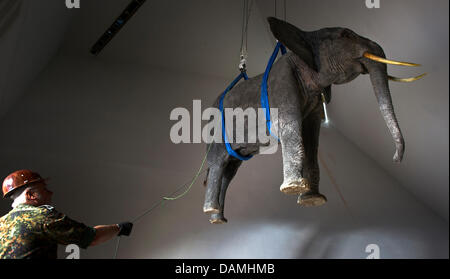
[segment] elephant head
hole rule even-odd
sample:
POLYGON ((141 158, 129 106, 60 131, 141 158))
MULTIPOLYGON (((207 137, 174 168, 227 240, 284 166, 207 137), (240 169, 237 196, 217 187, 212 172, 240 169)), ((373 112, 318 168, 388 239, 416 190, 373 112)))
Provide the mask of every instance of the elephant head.
POLYGON ((326 28, 310 32, 303 31, 296 27, 284 21, 272 17, 268 18, 271 30, 276 38, 298 56, 304 66, 300 67, 301 75, 309 78, 308 83, 315 87, 323 90, 334 84, 340 84, 350 82, 361 74, 369 74, 378 103, 379 107, 395 143, 396 151, 393 158, 394 162, 402 161, 405 145, 404 140, 397 120, 394 111, 388 83, 389 80, 407 82, 416 80, 424 76, 424 74, 417 77, 404 79, 392 77, 387 74, 387 64, 407 66, 418 66, 420 65, 407 62, 400 62, 386 59, 383 49, 376 43, 355 33, 347 28, 326 28))

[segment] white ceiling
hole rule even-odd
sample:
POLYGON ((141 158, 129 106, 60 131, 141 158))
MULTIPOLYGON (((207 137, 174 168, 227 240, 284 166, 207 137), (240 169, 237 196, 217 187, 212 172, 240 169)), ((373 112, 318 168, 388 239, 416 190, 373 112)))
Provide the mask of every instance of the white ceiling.
MULTIPOLYGON (((230 1, 209 1, 201 0, 179 1, 174 0, 162 1, 152 1, 148 0, 143 6, 101 53, 97 59, 106 60, 124 61, 128 63, 141 63, 157 67, 186 72, 191 72, 228 78, 238 73, 239 54, 241 41, 242 1, 238 0, 230 1)), ((120 0, 110 1, 99 0, 95 1, 84 1, 80 10, 74 11, 77 15, 70 28, 63 48, 65 53, 72 55, 89 55, 89 49, 106 29, 128 4, 130 0, 120 0)), ((250 73, 258 74, 266 65, 265 57, 271 53, 273 41, 267 27, 264 16, 262 16, 258 5, 253 5, 251 20, 249 27, 248 47, 250 51, 248 64, 250 73)))
MULTIPOLYGON (((367 9, 363 0, 331 1, 287 0, 287 20, 308 31, 331 26, 347 27, 359 34, 372 39, 380 44, 390 58, 421 63, 424 67, 411 69, 389 66, 390 73, 401 77, 415 75, 425 71, 430 74, 422 80, 411 84, 390 84, 395 108, 406 143, 405 160, 399 165, 392 163, 394 144, 381 116, 367 76, 360 77, 351 83, 333 87, 334 94, 329 108, 333 124, 338 130, 420 200, 448 221, 448 188, 449 184, 448 165, 448 91, 448 41, 448 0, 423 1, 419 0, 381 1, 381 9, 367 9)), ((112 61, 143 64, 153 67, 201 74, 205 76, 217 76, 231 80, 237 73, 241 35, 242 0, 213 1, 201 0, 179 1, 153 1, 149 0, 133 18, 96 59, 112 61)), ((23 0, 32 11, 27 17, 24 9, 5 36, 0 28, 0 69, 0 113, 5 111, 12 99, 17 98, 27 84, 54 54, 70 16, 74 16, 68 29, 61 50, 62 55, 89 56, 89 48, 128 4, 130 0, 101 0, 91 1, 81 0, 81 10, 65 10, 62 0, 30 1, 23 0), (25 22, 23 28, 19 28, 21 19, 25 22)), ((253 6, 249 29, 249 74, 254 75, 263 71, 274 43, 264 18, 273 15, 273 0, 257 0, 253 6)), ((283 11, 282 0, 278 4, 278 12, 283 11)), ((0 0, 0 8, 3 3, 16 0, 0 0)))

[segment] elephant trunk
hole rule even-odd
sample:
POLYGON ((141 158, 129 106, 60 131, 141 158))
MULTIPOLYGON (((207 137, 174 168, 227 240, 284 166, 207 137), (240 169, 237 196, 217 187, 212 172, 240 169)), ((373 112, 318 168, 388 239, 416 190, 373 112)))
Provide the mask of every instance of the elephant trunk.
POLYGON ((388 83, 388 79, 387 68, 385 64, 374 62, 372 62, 368 69, 369 74, 380 109, 381 113, 392 136, 395 142, 396 150, 393 161, 397 163, 401 162, 403 157, 405 147, 405 143, 397 120, 395 115, 391 97, 388 83))

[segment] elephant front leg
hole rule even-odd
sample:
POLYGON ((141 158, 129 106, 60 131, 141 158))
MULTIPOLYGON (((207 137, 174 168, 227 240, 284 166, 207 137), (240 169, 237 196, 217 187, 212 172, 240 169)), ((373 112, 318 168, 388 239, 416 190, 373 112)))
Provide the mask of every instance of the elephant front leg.
POLYGON ((308 181, 303 176, 303 163, 305 156, 305 151, 301 131, 301 117, 299 116, 292 120, 292 118, 284 123, 280 120, 280 139, 282 147, 283 167, 284 180, 282 185, 280 187, 280 191, 286 194, 300 194, 309 191, 310 189, 308 181))
POLYGON ((302 130, 303 140, 305 148, 305 155, 304 176, 310 184, 310 190, 300 194, 297 201, 300 206, 319 206, 324 204, 327 200, 325 196, 319 193, 320 170, 317 157, 318 155, 318 151, 321 120, 320 111, 313 112, 304 120, 302 130))

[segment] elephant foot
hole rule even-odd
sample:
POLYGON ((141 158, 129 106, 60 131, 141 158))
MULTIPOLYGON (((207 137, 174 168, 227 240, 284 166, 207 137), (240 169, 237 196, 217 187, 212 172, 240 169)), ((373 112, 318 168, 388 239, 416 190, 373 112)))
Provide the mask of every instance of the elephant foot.
POLYGON ((303 193, 305 194, 300 194, 297 201, 298 204, 305 207, 320 206, 326 203, 327 202, 327 198, 323 195, 319 193, 303 193))
POLYGON ((287 183, 283 183, 280 187, 280 191, 288 195, 301 194, 311 190, 308 181, 304 178, 303 178, 298 181, 291 181, 287 183))
POLYGON ((227 223, 227 219, 225 217, 221 216, 211 216, 210 220, 208 221, 212 224, 223 224, 227 223))
POLYGON ((203 208, 204 213, 209 214, 218 214, 220 212, 219 208, 215 207, 211 205, 205 205, 203 208))

